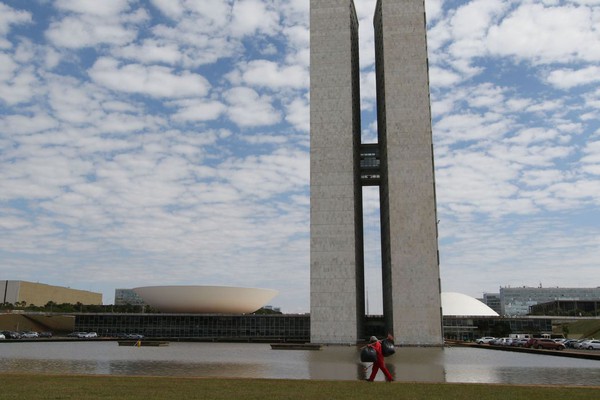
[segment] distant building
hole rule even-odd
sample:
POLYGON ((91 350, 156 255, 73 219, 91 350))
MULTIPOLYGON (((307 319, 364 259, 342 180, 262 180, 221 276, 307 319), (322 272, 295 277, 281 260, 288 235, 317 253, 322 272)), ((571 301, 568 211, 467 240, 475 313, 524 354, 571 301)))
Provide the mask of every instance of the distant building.
POLYGON ((548 302, 536 304, 530 307, 530 314, 533 315, 556 316, 592 316, 596 317, 600 316, 600 298, 593 300, 555 300, 548 302))
POLYGON ((500 294, 498 293, 484 293, 482 299, 478 299, 481 301, 500 315, 502 312, 500 294))
POLYGON ((57 304, 70 303, 68 304, 102 305, 102 294, 94 292, 44 284, 24 281, 12 280, 0 280, 0 301, 3 303, 18 304, 26 306, 32 305, 39 306, 44 306, 49 302, 53 302, 57 304))
POLYGON ((501 315, 508 316, 517 316, 529 314, 531 307, 540 303, 544 303, 561 300, 576 300, 580 301, 587 300, 596 300, 600 298, 600 287, 594 288, 565 288, 555 287, 551 288, 533 287, 500 287, 501 315))
POLYGON ((131 289, 115 289, 115 300, 114 305, 138 305, 142 306, 146 304, 142 298, 136 293, 131 289))

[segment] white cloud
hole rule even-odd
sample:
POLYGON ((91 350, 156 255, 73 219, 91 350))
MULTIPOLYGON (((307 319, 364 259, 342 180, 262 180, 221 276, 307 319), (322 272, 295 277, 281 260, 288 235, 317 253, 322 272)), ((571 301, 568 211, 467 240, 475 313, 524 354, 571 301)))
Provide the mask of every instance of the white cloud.
POLYGON ((182 0, 150 0, 153 5, 159 9, 162 13, 173 19, 180 18, 185 11, 185 7, 182 3, 182 0))
POLYGON ((600 32, 596 29, 592 9, 588 7, 575 7, 570 5, 560 6, 547 6, 534 2, 525 2, 504 18, 498 25, 490 27, 487 41, 490 53, 502 56, 512 56, 535 63, 564 63, 570 61, 586 61, 591 62, 600 60, 600 32))
POLYGON ((183 57, 176 43, 164 43, 154 40, 149 39, 143 41, 141 45, 133 44, 115 50, 113 54, 122 58, 135 60, 145 64, 160 63, 171 65, 175 65, 181 62, 183 57))
POLYGON ((36 87, 38 82, 32 67, 26 67, 19 69, 16 68, 16 64, 8 57, 4 57, 0 53, 0 63, 6 60, 5 71, 0 66, 0 99, 9 105, 13 105, 21 103, 28 102, 34 96, 36 87))
POLYGON ((497 139, 505 134, 509 129, 510 119, 501 114, 491 113, 483 114, 460 114, 444 116, 435 124, 436 137, 438 145, 445 145, 454 144, 465 141, 483 140, 482 141, 497 139))
POLYGON ((524 129, 518 132, 513 136, 508 139, 507 142, 510 143, 525 145, 556 139, 559 135, 558 131, 554 129, 534 128, 527 128, 529 129, 524 129))
POLYGON ((261 0, 238 0, 233 4, 232 15, 232 19, 230 27, 231 31, 234 36, 243 36, 256 33, 273 34, 279 30, 279 14, 261 0))
POLYGON ((230 119, 239 126, 244 127, 249 127, 271 125, 280 121, 281 117, 279 111, 273 107, 271 97, 264 95, 260 95, 255 91, 249 88, 243 87, 235 87, 225 92, 225 98, 230 105, 227 109, 227 113, 230 119))
POLYGON ((592 84, 600 81, 600 67, 596 66, 590 66, 584 68, 573 70, 575 69, 563 69, 551 71, 546 78, 548 82, 558 88, 563 89, 569 89, 578 86, 592 84))
POLYGON ((13 25, 32 23, 32 17, 30 12, 19 10, 15 10, 14 8, 10 7, 3 3, 0 3, 0 49, 4 48, 8 48, 12 47, 11 42, 4 38, 8 33, 12 24, 13 25))
POLYGON ((297 65, 287 66, 282 66, 275 62, 264 60, 253 60, 246 64, 240 65, 241 75, 241 81, 250 86, 266 87, 270 89, 292 88, 299 89, 303 89, 308 88, 309 76, 307 69, 297 65))
POLYGON ((181 97, 203 96, 207 94, 210 86, 209 82, 201 75, 185 71, 181 73, 175 73, 173 69, 160 66, 146 66, 138 64, 127 64, 122 66, 117 60, 111 58, 103 57, 98 59, 88 72, 91 78, 97 83, 116 91, 121 91, 131 93, 139 93, 159 98, 166 97, 176 98, 181 97))
POLYGON ((442 11, 444 0, 430 0, 425 2, 427 22, 430 23, 434 21, 442 16, 442 11))
POLYGON ((28 134, 39 132, 54 128, 58 126, 57 120, 42 112, 36 112, 33 116, 17 115, 0 116, 0 130, 6 132, 10 132, 15 135, 28 134))
POLYGON ((55 0, 54 5, 58 8, 67 11, 84 14, 88 14, 96 16, 107 17, 117 16, 129 9, 129 0, 105 0, 93 2, 74 0, 55 0))
POLYGON ((219 175, 232 183, 233 187, 240 191, 242 196, 250 196, 257 199, 264 199, 291 191, 301 191, 308 181, 308 153, 304 151, 280 149, 271 154, 260 156, 253 156, 240 160, 232 160, 221 165, 219 169, 219 175))
POLYGON ((129 43, 135 39, 137 35, 136 29, 128 28, 122 25, 117 21, 106 19, 98 19, 89 20, 88 18, 76 17, 65 17, 64 19, 51 23, 49 28, 46 32, 47 38, 54 44, 59 47, 73 48, 90 47, 101 44, 122 45, 129 43))
POLYGON ((309 132, 310 126, 310 113, 309 104, 307 100, 303 98, 295 98, 288 104, 286 106, 285 120, 297 129, 297 130, 305 132, 309 132))
POLYGON ((173 102, 170 104, 179 108, 172 118, 175 120, 184 121, 208 121, 216 119, 225 112, 226 106, 220 102, 216 101, 209 101, 186 99, 173 102))
POLYGON ((434 66, 432 66, 429 71, 430 83, 432 88, 439 87, 449 87, 454 85, 458 83, 462 80, 462 76, 450 70, 434 66))
POLYGON ((546 186, 564 181, 566 179, 565 175, 562 171, 555 169, 539 169, 537 170, 530 170, 524 171, 523 175, 520 180, 522 182, 529 186, 536 187, 546 187, 546 186))

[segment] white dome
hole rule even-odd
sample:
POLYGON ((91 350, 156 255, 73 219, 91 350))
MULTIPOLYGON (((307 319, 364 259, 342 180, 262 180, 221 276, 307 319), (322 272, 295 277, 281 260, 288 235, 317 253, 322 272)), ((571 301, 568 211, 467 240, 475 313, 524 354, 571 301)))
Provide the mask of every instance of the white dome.
POLYGON ((277 295, 279 291, 268 289, 215 286, 149 286, 131 289, 137 294, 149 305, 161 311, 167 312, 190 313, 221 313, 240 314, 251 313, 261 308, 277 295))
POLYGON ((443 316, 500 316, 494 310, 482 302, 470 296, 461 293, 451 292, 442 292, 441 294, 442 312, 443 316))

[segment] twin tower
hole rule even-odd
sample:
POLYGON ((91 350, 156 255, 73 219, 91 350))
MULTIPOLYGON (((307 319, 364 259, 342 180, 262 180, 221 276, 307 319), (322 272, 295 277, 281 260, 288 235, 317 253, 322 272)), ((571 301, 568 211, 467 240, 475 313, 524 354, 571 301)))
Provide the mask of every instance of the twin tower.
POLYGON ((378 144, 361 144, 361 126, 358 21, 352 0, 310 0, 310 176, 311 342, 339 344, 355 343, 365 339, 365 305, 362 186, 379 186, 380 201, 383 308, 386 332, 394 334, 397 345, 443 345, 435 189, 424 0, 378 0, 374 16, 377 98, 378 144))

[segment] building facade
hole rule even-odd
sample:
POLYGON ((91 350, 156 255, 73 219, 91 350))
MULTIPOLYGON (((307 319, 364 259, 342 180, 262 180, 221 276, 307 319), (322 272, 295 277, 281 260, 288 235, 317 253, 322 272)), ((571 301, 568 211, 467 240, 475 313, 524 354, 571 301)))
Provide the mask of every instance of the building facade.
POLYGON ((330 1, 310 0, 310 103, 310 188, 311 192, 310 219, 311 272, 310 278, 311 326, 311 341, 318 343, 354 343, 364 335, 364 276, 362 214, 362 189, 360 183, 360 148, 361 140, 358 47, 358 22, 352 0, 330 1))
POLYGON ((49 302, 53 302, 57 304, 67 303, 71 304, 102 305, 102 294, 94 292, 44 284, 24 281, 12 280, 0 280, 0 301, 6 303, 27 305, 44 306, 49 302))
POLYGON ((378 185, 380 190, 383 307, 386 331, 393 334, 400 345, 443 345, 434 174, 424 0, 378 0, 374 20, 376 57, 378 144, 361 145, 359 69, 358 58, 358 22, 352 0, 310 0, 311 63, 311 341, 321 343, 352 343, 364 339, 365 308, 362 221, 362 186, 378 185))
POLYGON ((502 311, 500 298, 500 294, 498 293, 484 293, 482 298, 481 301, 500 315, 502 315, 502 311))
POLYGON ((555 300, 543 303, 539 303, 530 307, 529 315, 558 316, 583 317, 600 317, 600 298, 594 300, 555 300))
POLYGON ((115 300, 114 305, 137 305, 142 306, 146 305, 143 299, 136 293, 131 289, 115 289, 115 300))
POLYGON ((310 317, 306 315, 284 315, 280 314, 260 315, 179 314, 76 314, 74 331, 95 332, 100 336, 116 337, 123 334, 137 333, 150 338, 192 338, 197 340, 218 341, 243 341, 252 342, 271 341, 276 342, 280 341, 305 342, 309 340, 310 334, 310 317))
POLYGON ((501 315, 508 316, 528 315, 531 307, 540 303, 544 303, 561 300, 577 300, 582 301, 586 300, 591 301, 600 299, 600 287, 594 288, 565 288, 555 287, 551 288, 535 287, 500 287, 501 315))

